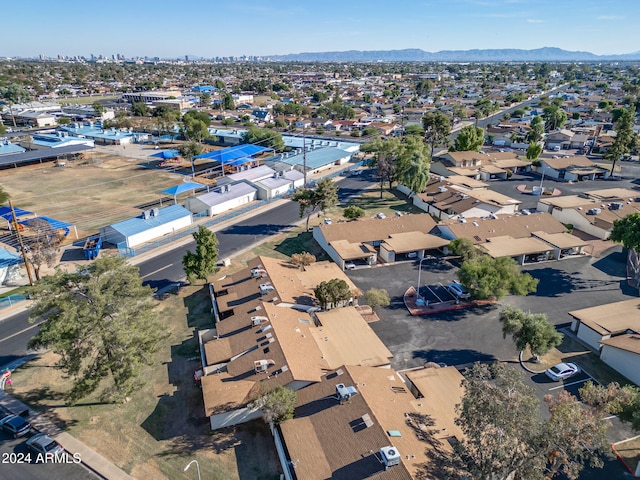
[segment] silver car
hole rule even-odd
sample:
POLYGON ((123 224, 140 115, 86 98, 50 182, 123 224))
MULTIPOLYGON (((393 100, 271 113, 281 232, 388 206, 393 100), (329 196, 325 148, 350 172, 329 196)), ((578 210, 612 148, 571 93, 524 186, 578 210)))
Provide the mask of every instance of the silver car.
POLYGON ((560 363, 553 366, 546 370, 545 374, 553 381, 559 381, 564 380, 573 376, 581 372, 580 368, 576 364, 572 363, 560 363))
POLYGON ((36 453, 41 454, 50 454, 54 455, 62 453, 64 449, 58 442, 49 436, 43 433, 39 433, 28 439, 26 443, 27 447, 36 453))

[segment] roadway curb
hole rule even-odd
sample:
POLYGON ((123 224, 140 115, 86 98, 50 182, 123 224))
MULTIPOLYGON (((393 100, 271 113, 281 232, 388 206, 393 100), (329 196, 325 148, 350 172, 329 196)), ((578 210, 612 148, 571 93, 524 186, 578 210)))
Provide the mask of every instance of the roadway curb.
POLYGON ((31 308, 33 301, 31 300, 24 300, 14 305, 0 310, 0 322, 6 319, 15 315, 23 312, 31 308))

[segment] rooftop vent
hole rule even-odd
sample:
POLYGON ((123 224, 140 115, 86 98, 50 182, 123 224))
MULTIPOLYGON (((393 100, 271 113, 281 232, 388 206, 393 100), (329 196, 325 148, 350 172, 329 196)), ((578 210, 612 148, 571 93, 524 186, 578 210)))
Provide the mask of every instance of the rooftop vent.
POLYGON ((448 189, 444 186, 439 186, 438 189, 439 192, 442 193, 446 192, 447 190, 448 189))
POLYGON ((156 217, 160 216, 159 215, 159 208, 154 208, 152 209, 151 210, 151 216, 156 217))
POLYGON ((266 323, 268 322, 268 318, 264 316, 253 316, 252 315, 251 320, 253 326, 258 326, 262 324, 262 323, 266 323))
POLYGON ((151 216, 151 210, 144 210, 142 213, 142 218, 146 220, 150 218, 151 216))
POLYGON ((273 291, 276 289, 269 283, 263 283, 265 284, 260 284, 259 288, 262 295, 266 294, 271 291, 273 291))
POLYGON ((397 448, 392 446, 386 446, 381 448, 380 449, 380 454, 382 458, 382 462, 385 467, 385 470, 389 468, 400 464, 401 457, 399 452, 397 448))
POLYGON ((258 278, 263 276, 267 273, 266 272, 264 269, 260 268, 253 268, 255 269, 251 269, 251 277, 256 278, 258 278))

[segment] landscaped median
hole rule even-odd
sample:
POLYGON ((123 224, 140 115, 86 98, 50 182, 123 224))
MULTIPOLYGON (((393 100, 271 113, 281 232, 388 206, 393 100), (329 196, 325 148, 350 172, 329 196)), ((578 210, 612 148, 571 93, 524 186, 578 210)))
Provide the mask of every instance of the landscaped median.
POLYGON ((418 305, 418 299, 415 287, 411 286, 405 293, 403 297, 405 305, 412 316, 417 316, 448 311, 461 309, 481 305, 495 303, 495 300, 456 300, 418 305))

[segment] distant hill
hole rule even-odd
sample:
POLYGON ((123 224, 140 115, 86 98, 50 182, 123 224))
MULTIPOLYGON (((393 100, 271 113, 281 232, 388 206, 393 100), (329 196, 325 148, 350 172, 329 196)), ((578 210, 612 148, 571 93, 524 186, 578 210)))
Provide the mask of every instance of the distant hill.
POLYGON ((353 50, 338 52, 315 52, 270 56, 268 58, 275 61, 323 62, 401 62, 405 61, 470 62, 538 61, 625 61, 640 60, 640 51, 621 55, 598 55, 584 51, 567 51, 559 48, 549 47, 529 50, 517 49, 484 49, 462 50, 447 50, 435 52, 429 52, 419 49, 388 50, 378 51, 361 51, 353 50))

